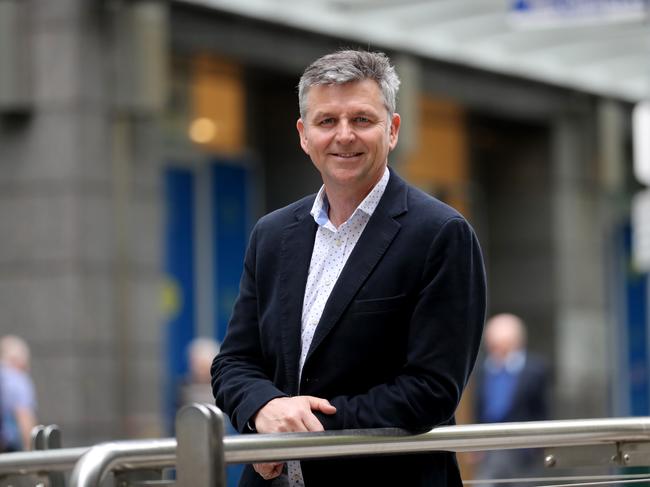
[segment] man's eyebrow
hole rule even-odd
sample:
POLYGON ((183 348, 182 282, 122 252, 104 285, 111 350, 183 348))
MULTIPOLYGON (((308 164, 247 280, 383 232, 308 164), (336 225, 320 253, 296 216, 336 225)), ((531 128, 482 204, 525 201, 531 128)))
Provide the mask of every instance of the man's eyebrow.
POLYGON ((355 116, 362 116, 373 117, 377 116, 376 112, 369 110, 363 109, 353 112, 354 117, 355 116))
POLYGON ((314 118, 317 119, 333 117, 333 115, 331 112, 327 111, 316 111, 314 114, 314 118))
MULTIPOLYGON (((375 111, 366 109, 359 109, 351 112, 351 116, 357 117, 358 116, 365 116, 370 118, 378 116, 375 111)), ((338 117, 334 113, 327 111, 318 111, 314 113, 313 119, 320 119, 334 117, 338 117)))

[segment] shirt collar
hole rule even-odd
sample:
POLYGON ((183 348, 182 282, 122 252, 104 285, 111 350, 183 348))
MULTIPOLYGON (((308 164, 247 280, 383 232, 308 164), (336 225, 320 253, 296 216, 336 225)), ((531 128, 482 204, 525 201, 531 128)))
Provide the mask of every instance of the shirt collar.
MULTIPOLYGON (((390 172, 386 166, 382 177, 355 210, 350 218, 360 211, 369 216, 373 214, 387 186, 390 176, 390 172)), ((329 211, 329 204, 325 190, 324 184, 318 192, 310 212, 316 222, 320 226, 325 226, 329 221, 328 213, 329 211)))

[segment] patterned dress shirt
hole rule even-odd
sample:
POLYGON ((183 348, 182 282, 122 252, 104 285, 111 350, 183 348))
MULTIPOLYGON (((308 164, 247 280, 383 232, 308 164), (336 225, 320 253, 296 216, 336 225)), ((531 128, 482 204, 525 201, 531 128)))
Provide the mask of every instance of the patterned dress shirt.
MULTIPOLYGON (((318 225, 308 275, 303 303, 301 334, 301 353, 299 363, 299 380, 317 326, 329 297, 345 264, 377 206, 388 184, 390 174, 387 167, 381 179, 359 205, 347 221, 336 228, 328 218, 329 203, 323 186, 317 195, 312 208, 311 213, 318 225)), ((305 487, 299 461, 292 461, 287 464, 290 487, 305 487)))

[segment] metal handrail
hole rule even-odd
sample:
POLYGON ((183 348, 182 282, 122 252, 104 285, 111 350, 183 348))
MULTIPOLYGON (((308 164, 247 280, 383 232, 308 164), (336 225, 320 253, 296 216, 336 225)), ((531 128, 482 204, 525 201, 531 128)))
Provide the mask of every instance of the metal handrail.
MULTIPOLYGON (((574 420, 448 426, 436 428, 423 434, 413 435, 394 429, 329 431, 317 433, 293 433, 232 436, 224 438, 224 454, 226 463, 246 463, 359 455, 410 453, 445 450, 450 451, 478 451, 483 450, 612 444, 617 442, 650 441, 650 417, 574 420)), ((162 440, 147 440, 107 443, 93 447, 80 459, 72 472, 71 487, 96 487, 112 468, 137 468, 173 466, 176 458, 176 441, 172 439, 162 440)))
POLYGON ((176 461, 176 438, 154 440, 134 440, 104 443, 91 447, 78 461, 72 471, 69 485, 76 486, 99 486, 112 469, 128 469, 168 467, 174 466, 176 461))
MULTIPOLYGON (((552 421, 450 426, 440 427, 422 434, 414 435, 395 429, 330 431, 318 433, 296 433, 229 436, 224 438, 224 457, 227 464, 360 455, 410 453, 443 450, 460 452, 499 449, 531 448, 610 444, 621 442, 650 442, 650 417, 626 418, 552 421)), ((135 440, 105 443, 92 447, 0 454, 0 475, 40 473, 73 469, 70 485, 78 487, 97 486, 112 469, 162 468, 176 465, 177 441, 173 438, 158 440, 135 440)))
POLYGON ((358 455, 411 453, 442 450, 459 452, 501 449, 533 448, 611 444, 624 441, 650 441, 650 417, 549 421, 447 426, 436 428, 420 435, 410 435, 403 431, 394 429, 329 431, 318 433, 290 433, 226 437, 224 441, 225 459, 227 463, 245 463, 358 455))
POLYGON ((0 476, 14 474, 36 474, 46 472, 71 470, 77 462, 91 447, 80 447, 78 448, 69 448, 61 449, 6 453, 0 454, 0 476))

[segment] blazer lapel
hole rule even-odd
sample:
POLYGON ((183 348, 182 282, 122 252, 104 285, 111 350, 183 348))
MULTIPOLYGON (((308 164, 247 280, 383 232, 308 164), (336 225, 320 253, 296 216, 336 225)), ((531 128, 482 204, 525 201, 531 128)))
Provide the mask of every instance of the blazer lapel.
POLYGON ((280 297, 282 318, 280 322, 282 333, 283 346, 286 353, 287 373, 287 383, 290 389, 288 393, 297 393, 298 387, 297 379, 298 375, 298 364, 301 347, 301 322, 303 299, 314 242, 317 225, 309 213, 311 206, 308 202, 296 211, 296 221, 287 226, 284 230, 280 248, 281 256, 280 288, 279 293, 280 297))
POLYGON ((401 227, 394 217, 406 211, 406 206, 407 185, 392 170, 389 183, 381 200, 348 259, 328 300, 314 335, 306 361, 336 324, 351 301, 387 250, 401 227))

